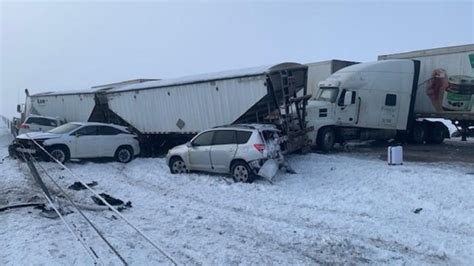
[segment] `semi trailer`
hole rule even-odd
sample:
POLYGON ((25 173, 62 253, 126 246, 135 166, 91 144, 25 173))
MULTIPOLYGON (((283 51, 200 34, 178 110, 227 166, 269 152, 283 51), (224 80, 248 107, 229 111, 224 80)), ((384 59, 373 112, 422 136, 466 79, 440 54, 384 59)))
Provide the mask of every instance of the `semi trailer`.
POLYGON ((213 127, 236 123, 269 123, 276 124, 288 138, 284 148, 286 152, 292 152, 306 146, 306 134, 308 130, 305 125, 306 103, 310 96, 306 92, 307 66, 295 63, 282 63, 282 64, 178 78, 129 83, 111 86, 99 86, 85 91, 46 93, 27 95, 26 114, 50 116, 59 116, 70 122, 77 121, 104 122, 127 126, 139 135, 144 153, 153 154, 166 148, 186 141, 199 132, 213 127))
MULTIPOLYGON (((474 102, 474 44, 465 45, 423 50, 401 53, 382 55, 378 56, 378 60, 397 59, 410 59, 420 61, 420 81, 414 113, 417 118, 440 118, 449 120, 454 122, 459 130, 464 141, 468 134, 468 128, 474 126, 473 110, 474 102)), ((429 130, 429 127, 423 127, 422 130, 429 130)))
POLYGON ((474 45, 462 46, 380 57, 380 61, 357 64, 339 70, 318 85, 319 91, 314 100, 309 101, 307 108, 307 125, 316 129, 308 134, 309 141, 324 150, 332 149, 334 143, 355 139, 366 140, 398 138, 416 143, 441 143, 450 134, 447 128, 442 122, 429 120, 432 118, 447 119, 466 130, 468 126, 473 124, 474 118, 473 98, 474 90, 474 45))

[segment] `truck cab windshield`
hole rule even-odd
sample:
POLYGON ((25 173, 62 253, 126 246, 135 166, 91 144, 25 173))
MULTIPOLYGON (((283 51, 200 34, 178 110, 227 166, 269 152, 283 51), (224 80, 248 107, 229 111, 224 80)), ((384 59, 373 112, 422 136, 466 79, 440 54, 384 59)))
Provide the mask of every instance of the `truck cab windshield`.
POLYGON ((320 87, 320 89, 318 95, 317 100, 326 101, 328 101, 332 103, 336 102, 337 96, 338 96, 339 88, 335 87, 320 87))

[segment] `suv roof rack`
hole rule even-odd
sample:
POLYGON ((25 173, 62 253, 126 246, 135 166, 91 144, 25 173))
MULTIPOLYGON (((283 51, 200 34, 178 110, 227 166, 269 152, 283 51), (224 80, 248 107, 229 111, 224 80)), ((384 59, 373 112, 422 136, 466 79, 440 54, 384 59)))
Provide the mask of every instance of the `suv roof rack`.
POLYGON ((212 128, 228 128, 232 127, 237 128, 241 128, 256 129, 255 127, 251 125, 239 124, 228 124, 226 125, 216 126, 212 128))

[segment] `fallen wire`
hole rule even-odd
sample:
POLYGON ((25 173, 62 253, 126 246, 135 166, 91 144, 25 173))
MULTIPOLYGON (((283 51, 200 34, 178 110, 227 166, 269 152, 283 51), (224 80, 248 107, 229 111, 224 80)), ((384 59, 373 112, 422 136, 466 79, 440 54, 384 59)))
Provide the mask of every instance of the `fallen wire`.
POLYGON ((52 200, 43 192, 44 195, 48 201, 50 205, 58 215, 71 233, 83 244, 83 246, 89 255, 93 260, 95 265, 99 264, 99 258, 92 248, 90 246, 88 247, 83 238, 82 240, 76 233, 67 223, 63 216, 54 204, 52 200))
POLYGON ((46 204, 43 202, 34 202, 32 203, 23 203, 10 205, 4 206, 0 206, 0 212, 2 212, 8 210, 17 208, 32 207, 42 206, 46 204))
MULTIPOLYGON (((43 191, 42 193, 50 205, 58 215, 66 227, 69 231, 81 244, 86 251, 87 253, 94 262, 95 265, 99 264, 99 258, 92 248, 85 243, 84 239, 80 238, 75 231, 71 228, 53 202, 52 197, 51 199, 49 193, 46 193, 46 191, 43 191)), ((20 153, 25 161, 27 161, 27 159, 24 153, 20 153)), ((31 155, 29 157, 33 158, 31 155)), ((30 170, 32 170, 31 167, 30 170)))
POLYGON ((47 171, 37 160, 32 157, 31 158, 37 163, 35 164, 39 165, 43 172, 54 184, 74 207, 79 213, 87 222, 107 245, 112 251, 121 261, 124 265, 128 265, 128 264, 125 260, 100 231, 92 222, 81 210, 79 207, 72 199, 64 190, 53 178, 47 171))
POLYGON ((116 214, 138 233, 148 242, 160 253, 166 257, 173 265, 178 265, 176 261, 161 248, 152 240, 147 236, 138 228, 134 225, 127 219, 116 209, 111 205, 101 196, 89 186, 80 178, 76 175, 67 167, 62 163, 55 158, 43 147, 37 143, 34 139, 30 137, 26 134, 35 145, 40 149, 54 161, 65 169, 75 178, 98 198, 116 214))

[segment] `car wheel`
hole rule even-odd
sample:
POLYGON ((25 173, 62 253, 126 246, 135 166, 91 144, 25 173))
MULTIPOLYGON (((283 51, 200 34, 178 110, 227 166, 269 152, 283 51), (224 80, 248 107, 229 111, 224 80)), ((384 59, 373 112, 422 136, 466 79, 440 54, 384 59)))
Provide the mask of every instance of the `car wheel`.
POLYGON ((235 182, 242 182, 249 183, 253 181, 253 173, 252 171, 246 162, 242 161, 237 161, 232 165, 231 169, 231 173, 233 178, 235 182))
POLYGON ((316 139, 318 149, 319 149, 323 151, 328 151, 332 150, 334 145, 336 141, 336 135, 334 129, 331 127, 325 127, 320 129, 318 133, 317 140, 316 139))
POLYGON ((169 164, 170 172, 173 174, 181 174, 189 172, 186 166, 186 165, 182 159, 178 157, 174 157, 170 160, 169 164))
POLYGON ((69 154, 67 150, 65 148, 61 147, 54 147, 50 148, 49 151, 48 151, 52 157, 61 163, 65 163, 69 158, 69 154))
POLYGON ((119 162, 123 163, 127 163, 131 161, 133 158, 133 153, 131 148, 129 147, 119 147, 116 152, 115 155, 115 159, 119 162))

